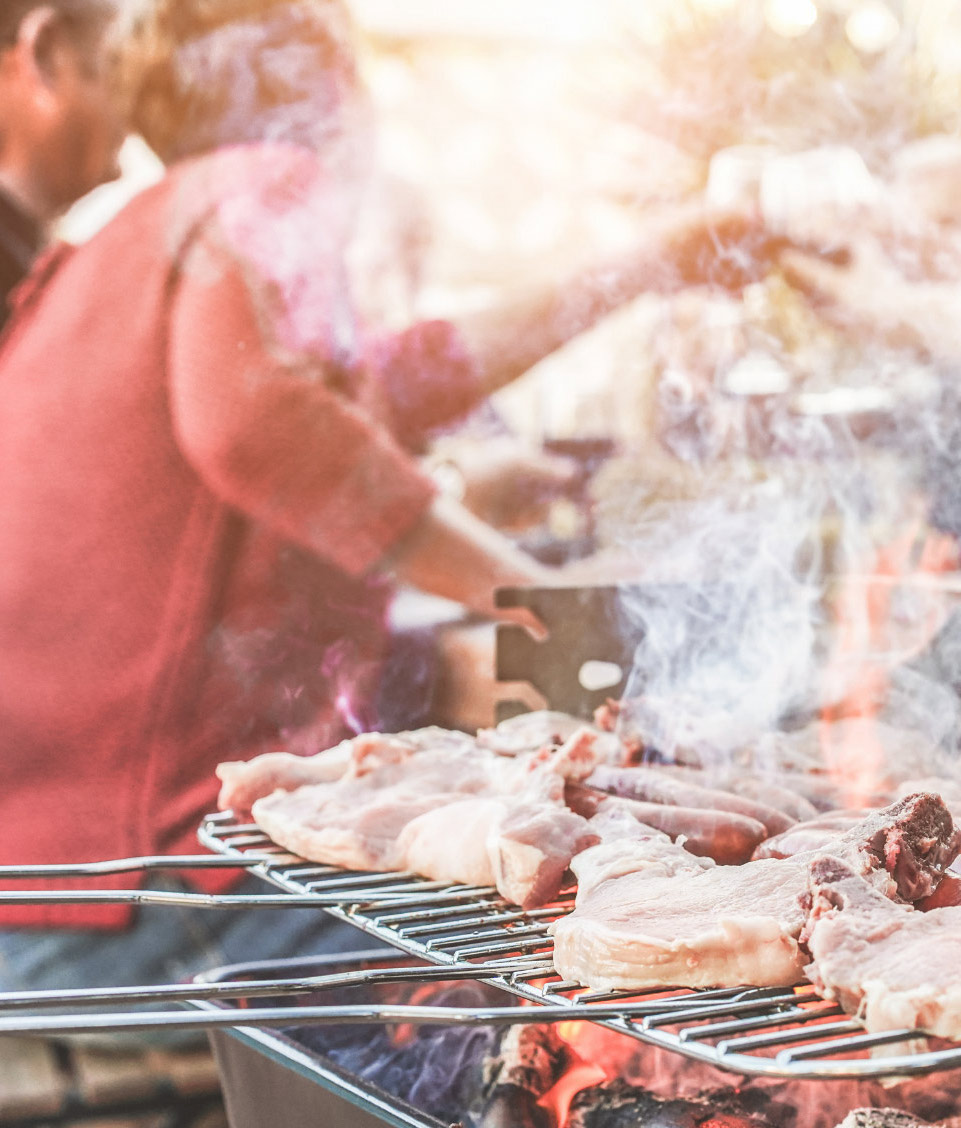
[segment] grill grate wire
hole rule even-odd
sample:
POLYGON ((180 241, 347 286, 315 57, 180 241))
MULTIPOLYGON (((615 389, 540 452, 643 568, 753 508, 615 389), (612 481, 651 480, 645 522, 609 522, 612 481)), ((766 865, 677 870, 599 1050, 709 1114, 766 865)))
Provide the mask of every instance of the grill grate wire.
POLYGON ((565 1006, 591 1020, 644 1042, 736 1074, 801 1079, 858 1079, 918 1075, 961 1066, 961 1045, 936 1043, 913 1029, 868 1034, 860 1023, 807 985, 791 988, 737 988, 627 992, 591 992, 579 984, 564 982, 552 969, 549 924, 573 908, 574 892, 569 889, 550 907, 524 911, 502 899, 495 889, 434 883, 411 874, 355 873, 299 860, 274 845, 256 826, 237 822, 229 811, 207 816, 198 832, 201 843, 215 853, 242 863, 251 872, 298 898, 315 896, 318 907, 412 956, 467 975, 473 967, 479 977, 531 1002, 550 1008, 565 1006), (620 1005, 635 1013, 610 1017, 610 1008, 620 1005))

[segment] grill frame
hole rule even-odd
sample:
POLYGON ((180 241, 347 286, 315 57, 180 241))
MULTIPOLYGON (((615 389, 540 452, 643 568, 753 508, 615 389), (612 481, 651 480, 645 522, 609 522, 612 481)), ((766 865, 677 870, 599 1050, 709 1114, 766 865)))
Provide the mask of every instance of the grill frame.
POLYGON ((583 1006, 585 1018, 649 1044, 735 1074, 801 1080, 877 1079, 892 1076, 916 1076, 961 1066, 961 1044, 888 1056, 852 1058, 846 1054, 904 1043, 929 1043, 928 1037, 910 1029, 869 1035, 860 1023, 806 985, 794 989, 754 988, 594 993, 577 984, 564 983, 551 967, 548 924, 574 906, 572 889, 549 908, 524 911, 505 901, 494 889, 447 885, 408 874, 362 874, 299 859, 277 846, 256 825, 237 822, 230 811, 206 816, 197 836, 211 852, 235 859, 250 872, 300 898, 323 893, 317 907, 412 956, 444 967, 465 968, 478 961, 486 968, 503 964, 504 974, 483 980, 535 1004, 583 1006), (591 1018, 591 1003, 651 1001, 652 1013, 643 1018, 591 1018), (343 901, 332 905, 327 898, 335 890, 343 890, 343 901), (810 1032, 819 1030, 827 1036, 812 1042, 810 1032), (256 852, 256 860, 244 859, 247 851, 256 852))
MULTIPOLYGON (((312 1128, 320 1122, 350 1128, 452 1128, 447 1124, 381 1088, 375 1081, 361 1079, 280 1030, 262 1030, 247 1025, 209 1030, 208 1037, 222 1078, 224 1098, 232 1128, 259 1128, 276 1121, 281 1112, 285 1128, 312 1128)), ((380 966, 390 954, 375 950, 317 956, 307 960, 286 960, 222 968, 197 976, 197 985, 247 980, 248 976, 311 975, 363 965, 380 966)), ((187 1005, 205 1014, 222 1014, 232 1003, 198 998, 187 1005)))

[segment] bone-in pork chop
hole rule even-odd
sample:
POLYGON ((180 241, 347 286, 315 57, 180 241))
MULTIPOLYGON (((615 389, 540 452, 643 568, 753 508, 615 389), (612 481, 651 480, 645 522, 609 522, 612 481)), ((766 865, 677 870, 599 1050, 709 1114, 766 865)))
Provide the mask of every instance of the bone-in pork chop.
POLYGON ((302 786, 334 782, 342 777, 352 764, 359 764, 366 756, 373 755, 378 761, 384 748, 399 740, 406 748, 414 751, 426 749, 465 749, 474 747, 474 739, 464 733, 432 727, 388 737, 377 733, 364 734, 310 756, 301 756, 285 752, 264 753, 248 761, 230 761, 219 764, 215 772, 222 783, 218 804, 220 810, 232 810, 239 818, 249 815, 254 802, 278 790, 293 791, 302 786))
MULTIPOLYGON (((783 986, 800 981, 805 961, 797 941, 806 917, 799 900, 805 891, 812 855, 750 862, 740 866, 715 866, 657 838, 646 845, 628 842, 599 845, 584 852, 571 863, 579 882, 575 911, 552 925, 555 940, 554 965, 560 976, 596 989, 643 989, 664 986, 783 986)), ((875 812, 837 840, 832 850, 885 895, 914 900, 931 892, 960 846, 948 811, 936 795, 914 795, 883 811, 875 812)))
POLYGON ((577 734, 590 733, 595 761, 619 762, 625 752, 614 735, 587 727, 579 719, 560 713, 536 712, 502 722, 495 728, 480 731, 475 738, 464 733, 434 726, 390 736, 377 733, 366 733, 311 756, 301 756, 286 752, 268 752, 246 761, 227 761, 217 766, 216 773, 222 784, 217 806, 222 810, 232 810, 239 818, 248 816, 255 801, 278 790, 293 791, 302 786, 333 782, 342 777, 352 763, 369 752, 377 756, 384 743, 398 739, 417 751, 470 750, 479 745, 487 751, 506 756, 530 754, 545 748, 557 748, 577 734))
POLYGON ((564 805, 565 780, 582 778, 597 765, 591 732, 575 733, 564 745, 517 757, 501 757, 473 743, 420 747, 406 736, 354 742, 351 762, 340 780, 276 792, 253 803, 253 818, 274 842, 305 858, 358 870, 411 870, 433 879, 494 886, 505 896, 527 908, 555 897, 572 855, 599 840, 586 821, 564 805))
POLYGON ((398 844, 406 868, 441 880, 496 887, 505 898, 526 908, 546 903, 556 895, 573 856, 597 842, 599 837, 588 821, 563 807, 538 800, 473 797, 446 804, 415 818, 402 829, 398 844))
POLYGON ((947 1039, 961 1040, 961 907, 942 908, 924 912, 888 900, 843 862, 826 856, 810 865, 810 918, 804 934, 813 957, 806 973, 823 995, 837 1000, 846 1012, 859 1015, 869 1032, 913 1027, 947 1039))

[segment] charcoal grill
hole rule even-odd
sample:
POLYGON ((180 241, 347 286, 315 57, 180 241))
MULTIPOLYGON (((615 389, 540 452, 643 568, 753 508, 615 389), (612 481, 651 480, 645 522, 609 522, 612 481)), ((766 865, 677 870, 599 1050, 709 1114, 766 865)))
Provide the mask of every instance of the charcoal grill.
MULTIPOLYGON (((383 1128, 384 1123, 396 1128, 451 1128, 448 1122, 440 1120, 393 1093, 388 1092, 369 1077, 362 1079, 283 1032, 248 1028, 210 1031, 210 1041, 222 1080, 224 1097, 232 1128, 259 1128, 279 1121, 281 1109, 284 1128, 313 1128, 321 1122, 343 1128, 383 1128)), ((280 976, 298 975, 308 978, 356 967, 385 966, 391 955, 382 951, 364 951, 298 960, 276 961, 217 969, 198 978, 203 983, 276 980, 280 976)), ((219 1000, 194 1000, 192 1005, 210 1014, 227 1005, 219 1000)))
MULTIPOLYGON (((260 829, 225 812, 205 817, 198 836, 210 853, 189 857, 138 858, 60 866, 0 866, 0 879, 91 877, 166 869, 236 868, 246 870, 278 889, 255 896, 212 895, 144 889, 0 892, 0 904, 89 903, 190 905, 206 909, 317 907, 433 967, 380 968, 350 975, 150 987, 0 994, 0 1035, 29 1033, 47 1035, 120 1030, 242 1028, 246 1038, 261 1028, 375 1022, 444 1025, 506 1025, 568 1021, 593 1021, 641 1042, 741 1076, 807 1080, 903 1078, 961 1067, 961 1044, 946 1045, 908 1029, 873 1034, 807 983, 786 989, 742 988, 601 993, 564 981, 552 971, 550 924, 573 908, 575 890, 568 889, 550 906, 526 911, 505 901, 494 889, 430 881, 412 873, 358 873, 305 861, 276 846, 260 829), (421 980, 463 978, 486 983, 522 1000, 519 1004, 463 1010, 418 1006, 363 1006, 261 1007, 238 1014, 215 1006, 225 1000, 300 994, 389 978, 421 980), (21 1016, 18 1012, 45 1007, 112 1007, 192 1003, 194 1011, 21 1016)), ((623 641, 619 610, 622 588, 593 588, 562 591, 532 588, 501 590, 499 604, 530 608, 548 626, 548 639, 534 640, 524 630, 501 625, 498 640, 498 676, 501 681, 529 680, 553 707, 585 715, 624 684, 602 691, 586 689, 578 679, 584 662, 603 661, 628 671, 632 656, 623 641), (592 624, 591 630, 567 629, 574 624, 592 624)))
POLYGON ((456 1010, 424 1006, 266 1007, 239 1017, 229 1012, 108 1013, 88 1015, 0 1017, 0 1034, 56 1035, 164 1027, 208 1029, 231 1026, 282 1027, 295 1025, 391 1022, 444 1025, 498 1025, 591 1020, 643 1042, 740 1075, 797 1079, 862 1079, 923 1074, 961 1066, 961 1045, 934 1045, 917 1031, 908 1029, 872 1034, 807 984, 790 989, 740 988, 601 993, 561 980, 552 970, 549 924, 573 908, 574 890, 567 890, 549 907, 523 911, 503 899, 493 888, 461 886, 426 880, 410 873, 357 873, 304 861, 274 845, 262 831, 227 812, 207 816, 199 830, 200 841, 214 853, 191 859, 140 859, 64 867, 0 867, 0 877, 65 876, 184 865, 241 867, 283 890, 261 896, 221 896, 141 890, 119 891, 12 892, 0 894, 0 903, 99 902, 193 904, 210 908, 316 906, 436 968, 393 968, 333 977, 247 983, 0 994, 0 1013, 38 1007, 187 1002, 301 993, 383 979, 474 978, 535 1004, 456 1010))
MULTIPOLYGON (((335 868, 294 861, 287 854, 277 860, 261 859, 251 871, 298 897, 330 893, 331 883, 340 886, 343 902, 327 911, 415 957, 483 979, 549 1010, 542 1017, 568 1021, 588 1018, 645 1042, 737 1074, 802 1079, 863 1078, 918 1074, 961 1066, 961 1046, 931 1048, 924 1036, 910 1029, 871 1034, 832 1001, 821 999, 809 984, 792 989, 732 989, 655 991, 646 993, 594 992, 563 980, 552 971, 549 924, 573 908, 573 889, 548 908, 523 911, 505 901, 494 890, 450 886, 439 892, 435 883, 422 881, 423 895, 419 898, 409 887, 421 881, 412 875, 350 874, 335 868), (366 901, 370 890, 381 896, 393 879, 404 891, 394 900, 366 901), (856 1058, 851 1055, 911 1043, 905 1053, 856 1058), (628 1012, 610 1017, 605 1011, 621 1007, 628 1012)), ((239 824, 227 813, 205 819, 199 838, 213 851, 240 861, 249 850, 263 854, 272 845, 257 826, 239 824)))

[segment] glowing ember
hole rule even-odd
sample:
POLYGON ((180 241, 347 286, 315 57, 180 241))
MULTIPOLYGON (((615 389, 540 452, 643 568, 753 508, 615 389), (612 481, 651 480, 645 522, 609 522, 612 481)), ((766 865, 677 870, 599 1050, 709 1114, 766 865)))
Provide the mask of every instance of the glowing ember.
POLYGON ((567 1123, 571 1104, 575 1096, 581 1091, 601 1084, 608 1079, 605 1070, 596 1064, 582 1062, 573 1066, 538 1103, 553 1114, 556 1124, 563 1125, 567 1123))

